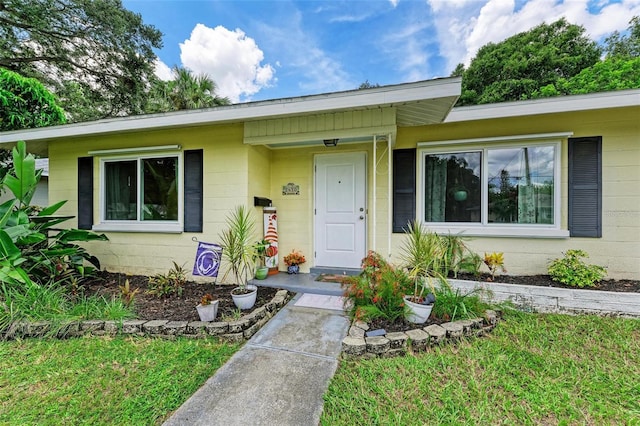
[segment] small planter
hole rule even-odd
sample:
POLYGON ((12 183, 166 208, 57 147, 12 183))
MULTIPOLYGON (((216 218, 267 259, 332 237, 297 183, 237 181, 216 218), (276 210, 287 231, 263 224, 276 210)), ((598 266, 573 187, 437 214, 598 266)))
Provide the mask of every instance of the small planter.
POLYGON ((413 323, 417 324, 421 324, 425 323, 430 315, 433 308, 433 303, 429 304, 424 304, 416 303, 408 299, 412 298, 412 296, 404 296, 404 301, 410 312, 406 316, 406 320, 413 323))
POLYGON ((207 305, 200 304, 196 306, 200 319, 200 321, 207 322, 211 322, 215 320, 217 313, 219 301, 216 300, 207 305))
POLYGON ((246 288, 249 292, 241 294, 235 294, 240 288, 238 287, 234 288, 231 293, 232 298, 237 308, 244 310, 251 309, 254 305, 256 301, 257 295, 257 287, 254 285, 247 285, 246 288))
POLYGON ((269 272, 269 268, 265 266, 263 267, 258 267, 256 270, 255 274, 255 278, 261 280, 266 279, 267 276, 269 272))
POLYGON ((287 268, 287 273, 290 274, 298 274, 299 272, 299 265, 289 265, 287 268))

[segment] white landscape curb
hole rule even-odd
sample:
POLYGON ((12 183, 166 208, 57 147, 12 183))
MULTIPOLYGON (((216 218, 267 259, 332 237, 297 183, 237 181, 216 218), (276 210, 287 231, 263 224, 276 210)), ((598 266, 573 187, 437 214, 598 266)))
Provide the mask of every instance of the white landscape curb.
POLYGON ((514 284, 496 283, 448 279, 453 288, 465 291, 470 291, 479 288, 489 291, 481 297, 494 302, 510 301, 519 308, 536 312, 563 313, 583 313, 629 317, 640 317, 640 293, 628 292, 614 292, 594 290, 571 289, 514 284))

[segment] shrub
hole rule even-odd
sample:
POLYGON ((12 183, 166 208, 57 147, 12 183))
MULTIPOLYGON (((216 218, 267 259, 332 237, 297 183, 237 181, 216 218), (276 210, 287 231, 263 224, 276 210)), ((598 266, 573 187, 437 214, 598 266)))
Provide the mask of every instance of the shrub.
POLYGON ((459 289, 454 289, 445 281, 441 281, 439 286, 436 289, 436 300, 432 312, 432 316, 448 321, 474 318, 479 316, 486 310, 490 308, 489 304, 481 300, 480 295, 481 289, 476 289, 468 293, 464 293, 459 289))
POLYGON ((157 274, 149 278, 149 288, 148 293, 161 297, 166 297, 172 294, 182 295, 184 285, 186 281, 186 271, 183 266, 179 266, 174 260, 173 266, 168 272, 167 274, 157 274))
POLYGON ((351 313, 354 318, 367 321, 378 318, 382 318, 392 321, 404 316, 405 308, 403 296, 411 291, 412 285, 411 281, 403 270, 394 268, 388 263, 376 252, 370 251, 362 261, 363 272, 357 276, 347 278, 343 283, 345 290, 344 296, 352 305, 351 313))
POLYGON ((592 287, 606 275, 606 268, 596 265, 590 265, 581 260, 582 257, 587 258, 588 254, 582 250, 569 250, 564 254, 564 258, 559 258, 552 261, 548 269, 549 274, 553 280, 567 285, 581 287, 592 287))
POLYGON ((490 272, 491 276, 491 280, 495 280, 495 274, 499 268, 502 272, 506 272, 504 265, 504 256, 502 252, 494 252, 489 254, 485 253, 484 260, 484 264, 486 264, 490 272))

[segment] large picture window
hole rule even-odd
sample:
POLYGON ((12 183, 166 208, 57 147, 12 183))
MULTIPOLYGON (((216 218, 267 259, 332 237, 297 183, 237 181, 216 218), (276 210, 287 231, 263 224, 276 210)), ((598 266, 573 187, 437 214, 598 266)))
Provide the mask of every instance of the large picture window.
POLYGON ((503 226, 556 225, 557 197, 559 182, 557 162, 558 144, 532 144, 528 146, 510 146, 453 151, 423 152, 423 221, 428 223, 457 224, 461 226, 503 226))
POLYGON ((179 217, 179 156, 159 156, 157 157, 145 157, 105 160, 103 164, 103 216, 105 221, 134 221, 139 222, 154 221, 177 222, 179 217))

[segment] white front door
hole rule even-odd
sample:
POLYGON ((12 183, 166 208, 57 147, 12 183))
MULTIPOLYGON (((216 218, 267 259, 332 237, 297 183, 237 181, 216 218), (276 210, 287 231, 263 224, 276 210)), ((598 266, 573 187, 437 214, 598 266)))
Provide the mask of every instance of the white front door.
POLYGON ((315 161, 315 267, 332 267, 359 268, 366 251, 366 152, 317 155, 315 161))

